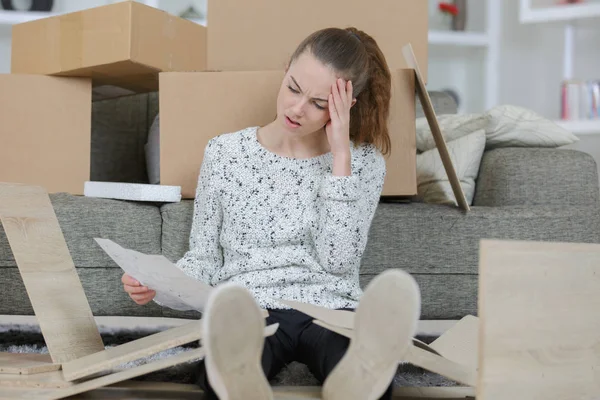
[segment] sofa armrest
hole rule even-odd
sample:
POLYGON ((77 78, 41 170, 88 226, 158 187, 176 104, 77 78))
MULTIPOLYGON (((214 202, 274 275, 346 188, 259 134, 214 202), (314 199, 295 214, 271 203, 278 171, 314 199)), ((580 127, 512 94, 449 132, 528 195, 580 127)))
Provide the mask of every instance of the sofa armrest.
POLYGON ((547 148, 500 148, 484 152, 477 181, 473 205, 478 206, 551 205, 576 206, 599 205, 600 194, 597 166, 593 156, 578 150, 547 148))

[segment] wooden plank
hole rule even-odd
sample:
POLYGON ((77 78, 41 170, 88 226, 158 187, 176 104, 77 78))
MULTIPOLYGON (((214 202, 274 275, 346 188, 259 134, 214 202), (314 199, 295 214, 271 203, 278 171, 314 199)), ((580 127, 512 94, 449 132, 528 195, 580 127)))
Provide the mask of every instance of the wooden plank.
POLYGON ((105 349, 90 307, 77 273, 48 195, 42 187, 0 183, 0 218, 16 261, 49 352, 53 362, 58 364, 100 351, 105 349))
POLYGON ((188 351, 166 358, 139 366, 123 370, 116 373, 85 381, 81 383, 73 384, 70 387, 62 389, 35 389, 27 391, 23 398, 42 398, 48 400, 60 399, 82 393, 102 387, 111 385, 122 381, 127 380, 183 363, 195 361, 204 357, 204 348, 200 348, 188 351))
POLYGON ((10 353, 0 352, 0 374, 8 374, 27 375, 45 372, 55 371, 60 369, 61 365, 53 363, 49 354, 27 353, 10 353))
POLYGON ((312 321, 312 322, 317 325, 321 326, 333 332, 337 333, 350 339, 354 339, 354 333, 353 329, 343 328, 329 323, 321 320, 316 320, 316 319, 312 321))
POLYGON ((61 370, 57 370, 58 371, 43 372, 31 375, 4 374, 0 374, 0 391, 1 391, 8 387, 19 388, 26 388, 30 389, 41 388, 49 389, 66 388, 72 386, 73 384, 64 380, 61 370))
MULTIPOLYGON (((201 398, 203 392, 195 385, 183 385, 167 383, 140 382, 140 385, 121 385, 121 383, 96 389, 69 397, 70 400, 108 399, 158 399, 162 400, 167 399, 188 400, 201 398)), ((393 393, 393 400, 406 400, 417 399, 422 400, 433 399, 457 400, 474 399, 475 389, 467 387, 396 387, 393 393)), ((321 400, 321 387, 317 386, 273 386, 274 400, 295 400, 304 399, 321 400)), ((43 397, 36 397, 29 391, 11 388, 0 392, 0 400, 41 399, 43 397)))
MULTIPOLYGON (((63 364, 62 368, 65 381, 72 381, 91 376, 98 373, 105 372, 119 365, 158 353, 162 351, 192 342, 196 340, 200 340, 202 336, 202 320, 197 320, 181 326, 173 328, 154 334, 75 360, 63 364)), ((278 328, 279 324, 278 323, 265 326, 265 334, 269 336, 273 335, 278 328)))
MULTIPOLYGON (((100 330, 123 330, 136 329, 154 332, 168 328, 180 326, 190 322, 190 318, 154 317, 122 316, 94 316, 97 325, 100 330)), ((460 320, 421 320, 418 322, 417 335, 422 336, 438 337, 456 324, 460 320)), ((0 315, 0 324, 8 325, 12 324, 29 326, 36 329, 39 325, 35 316, 11 315, 0 315)), ((268 316, 268 311, 264 316, 268 316)))
POLYGON ((438 149, 439 153, 458 205, 466 211, 470 210, 463 190, 448 151, 446 143, 438 123, 434 108, 425 85, 425 83, 411 44, 409 43, 402 48, 403 55, 407 65, 415 70, 417 81, 416 88, 417 94, 423 107, 423 110, 430 127, 434 140, 438 149))
POLYGON ((355 315, 354 311, 329 309, 324 307, 321 307, 307 303, 277 299, 277 301, 301 312, 318 320, 324 321, 331 325, 342 328, 350 329, 354 329, 354 321, 355 315))
POLYGON ((476 371, 430 352, 422 349, 413 345, 405 356, 405 361, 417 366, 445 377, 467 386, 475 387, 477 383, 477 375, 476 371))
POLYGON ((463 318, 454 326, 431 343, 430 347, 446 358, 457 363, 468 367, 474 371, 478 371, 478 348, 479 326, 479 319, 471 314, 463 318))
MULTIPOLYGON (((166 358, 139 366, 125 369, 111 374, 74 384, 70 387, 65 389, 42 391, 37 392, 35 395, 43 397, 49 400, 59 399, 117 383, 176 365, 197 360, 204 358, 205 353, 204 348, 200 348, 191 350, 166 358)), ((264 327, 264 332, 265 336, 273 335, 280 324, 272 324, 264 327)))
MULTIPOLYGON (((177 355, 155 361, 139 366, 125 369, 103 376, 76 383, 64 380, 62 371, 56 371, 48 373, 42 373, 31 376, 0 374, 0 384, 15 389, 27 387, 31 389, 23 392, 22 398, 29 398, 58 399, 66 397, 111 385, 182 363, 198 360, 204 357, 204 351, 202 347, 197 349, 185 351, 177 355)), ((276 323, 264 327, 264 336, 270 336, 274 334, 280 325, 276 323)))
MULTIPOLYGON (((349 338, 354 327, 354 318, 355 314, 353 311, 329 309, 311 304, 293 301, 279 300, 278 301, 303 313, 314 318, 313 322, 316 324, 348 337, 349 338)), ((438 351, 430 347, 425 343, 413 337, 413 344, 416 346, 439 355, 438 351)))
POLYGON ((64 363, 62 367, 64 379, 68 381, 72 381, 90 376, 98 373, 107 371, 121 364, 132 361, 158 353, 162 351, 192 342, 201 338, 202 325, 201 320, 196 320, 179 327, 169 329, 117 346, 86 356, 64 363))
POLYGON ((479 305, 480 313, 479 360, 480 370, 477 392, 477 400, 514 399, 597 399, 600 394, 600 319, 597 314, 600 307, 600 244, 591 244, 482 240, 480 246, 480 270, 479 305))
POLYGON ((405 400, 414 399, 444 399, 448 400, 453 399, 475 399, 475 389, 471 387, 459 387, 399 387, 394 389, 393 394, 394 399, 401 399, 405 400))
MULTIPOLYGON (((466 387, 396 387, 393 391, 393 398, 405 400, 412 399, 457 399, 474 398, 475 394, 474 388, 466 387)), ((321 399, 321 387, 317 386, 306 387, 296 386, 274 386, 273 391, 275 400, 321 399)))
MULTIPOLYGON (((405 359, 397 361, 404 361, 432 372, 436 373, 460 383, 468 386, 475 387, 477 379, 476 371, 457 363, 447 359, 426 348, 422 348, 422 346, 413 344, 405 355, 405 359)), ((353 338, 353 330, 338 327, 319 320, 314 320, 313 323, 324 327, 332 331, 351 339, 353 338)))

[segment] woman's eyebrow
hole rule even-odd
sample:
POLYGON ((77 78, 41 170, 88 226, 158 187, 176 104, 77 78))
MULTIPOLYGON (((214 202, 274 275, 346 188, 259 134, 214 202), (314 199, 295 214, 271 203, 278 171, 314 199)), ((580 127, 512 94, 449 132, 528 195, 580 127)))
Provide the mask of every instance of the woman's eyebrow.
MULTIPOLYGON (((302 90, 300 86, 297 82, 294 77, 290 75, 290 77, 294 83, 298 88, 301 93, 302 91, 302 90)), ((313 100, 323 102, 328 103, 328 101, 327 99, 317 98, 312 98, 313 100)))

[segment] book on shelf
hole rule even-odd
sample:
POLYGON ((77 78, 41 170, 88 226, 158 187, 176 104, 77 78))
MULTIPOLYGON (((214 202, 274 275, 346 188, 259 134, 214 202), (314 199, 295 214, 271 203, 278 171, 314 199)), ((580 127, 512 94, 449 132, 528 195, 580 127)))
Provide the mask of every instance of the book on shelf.
POLYGON ((561 99, 561 119, 566 120, 588 120, 600 118, 600 80, 568 80, 562 82, 561 99))

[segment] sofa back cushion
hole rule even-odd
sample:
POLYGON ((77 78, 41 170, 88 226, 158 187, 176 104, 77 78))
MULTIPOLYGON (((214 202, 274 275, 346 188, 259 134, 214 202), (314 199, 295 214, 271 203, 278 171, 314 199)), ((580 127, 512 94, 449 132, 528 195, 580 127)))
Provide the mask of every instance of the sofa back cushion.
POLYGON ((525 205, 554 205, 571 206, 584 205, 599 206, 598 174, 595 160, 591 155, 579 151, 566 149, 530 148, 500 148, 484 152, 478 176, 473 204, 477 206, 486 206, 491 207, 525 205))

